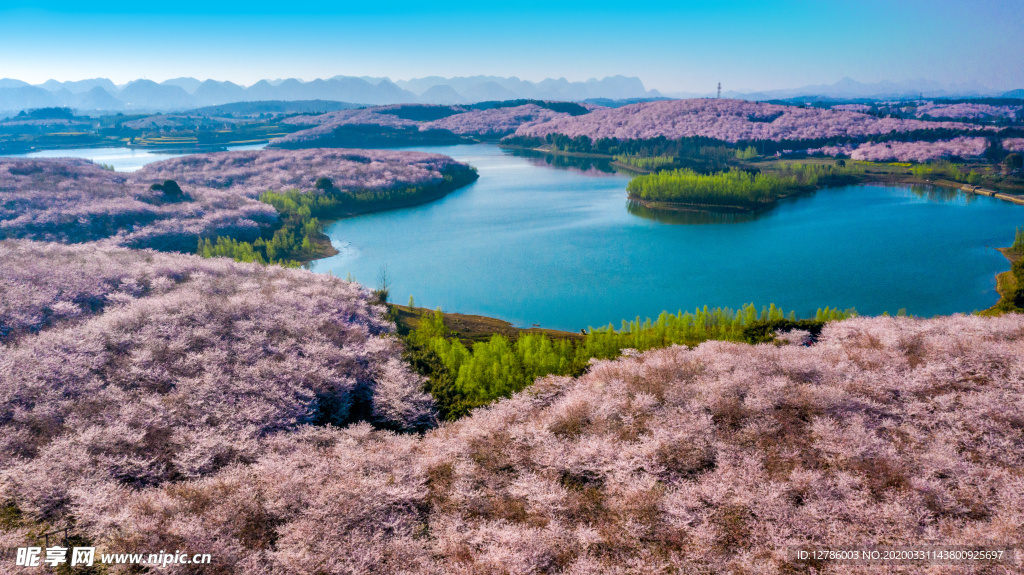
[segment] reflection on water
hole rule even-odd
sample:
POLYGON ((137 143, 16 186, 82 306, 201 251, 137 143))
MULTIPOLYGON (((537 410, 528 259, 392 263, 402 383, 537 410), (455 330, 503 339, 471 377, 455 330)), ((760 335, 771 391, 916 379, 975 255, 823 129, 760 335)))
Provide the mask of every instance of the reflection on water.
POLYGON ((937 186, 918 184, 914 184, 910 186, 910 191, 917 197, 933 202, 949 202, 955 200, 959 197, 969 203, 973 202, 977 200, 977 196, 973 194, 965 194, 959 190, 952 188, 937 186))
POLYGON ((628 200, 626 206, 629 213, 642 218, 666 224, 687 225, 744 223, 756 220, 766 214, 766 209, 754 212, 719 212, 703 210, 677 210, 653 209, 639 202, 628 200))
POLYGON ((503 151, 513 156, 524 158, 533 165, 568 169, 581 172, 591 176, 598 175, 613 174, 617 172, 610 159, 580 157, 546 153, 534 150, 512 149, 503 149, 503 151))
MULTIPOLYGON (((150 163, 187 155, 187 153, 163 151, 156 149, 141 149, 122 147, 115 148, 107 147, 100 148, 84 148, 45 150, 21 154, 14 154, 9 157, 42 158, 80 158, 89 160, 95 163, 111 166, 116 172, 131 172, 139 170, 144 166, 150 163)), ((267 144, 262 144, 230 146, 224 149, 228 151, 256 150, 264 148, 267 144)))

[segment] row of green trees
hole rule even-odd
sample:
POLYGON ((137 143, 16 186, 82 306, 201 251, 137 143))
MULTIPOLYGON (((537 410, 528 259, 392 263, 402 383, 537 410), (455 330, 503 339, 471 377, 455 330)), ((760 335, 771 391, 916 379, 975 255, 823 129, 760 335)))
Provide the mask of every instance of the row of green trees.
POLYGON ((644 170, 654 171, 674 164, 675 158, 668 156, 660 156, 646 157, 621 154, 614 156, 615 161, 625 165, 644 170))
MULTIPOLYGON (((599 138, 594 140, 584 135, 571 138, 561 134, 548 134, 542 143, 538 137, 534 143, 538 145, 547 144, 559 151, 602 154, 614 156, 621 155, 649 157, 668 156, 679 158, 697 158, 722 155, 727 157, 735 155, 735 146, 721 140, 699 136, 670 139, 663 136, 640 140, 621 140, 614 138, 599 138)), ((513 137, 505 141, 514 145, 519 143, 513 137)), ((525 140, 521 143, 532 143, 525 140)))
POLYGON ((737 159, 742 160, 750 160, 755 158, 759 155, 756 148, 751 145, 741 149, 736 149, 736 155, 737 159))
POLYGON ((421 317, 419 326, 405 337, 408 358, 414 367, 429 377, 428 390, 438 403, 442 418, 452 420, 467 414, 472 408, 485 405, 522 390, 539 377, 547 375, 579 375, 584 371, 592 358, 609 359, 620 355, 624 349, 646 350, 675 344, 692 345, 711 339, 754 342, 771 341, 776 329, 802 328, 816 334, 827 321, 843 319, 856 314, 856 310, 819 309, 814 320, 797 320, 793 311, 787 314, 773 304, 758 310, 752 303, 737 310, 728 308, 698 309, 693 312, 663 313, 656 319, 624 321, 618 330, 612 325, 590 330, 584 338, 552 338, 543 334, 524 334, 514 340, 495 334, 487 341, 474 343, 468 348, 446 327, 441 309, 421 317))
POLYGON ((910 167, 911 173, 918 177, 939 177, 958 182, 965 183, 972 185, 979 185, 982 181, 982 175, 972 169, 968 172, 964 172, 958 165, 947 161, 940 161, 938 162, 914 165, 910 167))
POLYGON ((501 141, 503 145, 531 148, 535 148, 546 145, 557 151, 643 158, 660 157, 672 157, 676 165, 703 172, 720 171, 736 160, 736 146, 718 139, 699 136, 670 139, 663 136, 648 139, 620 140, 613 138, 599 138, 594 140, 584 135, 569 137, 562 134, 550 134, 543 138, 528 136, 508 136, 501 141))
MULTIPOLYGON (((746 155, 751 148, 761 156, 772 156, 779 152, 817 148, 829 146, 855 145, 866 142, 900 141, 905 142, 932 142, 951 139, 960 136, 977 136, 977 130, 946 128, 930 128, 903 132, 891 132, 858 136, 839 135, 819 138, 780 140, 741 140, 734 142, 699 136, 670 139, 660 135, 653 138, 620 140, 613 138, 592 139, 584 135, 571 137, 561 134, 548 134, 544 138, 529 136, 510 136, 503 139, 502 144, 532 148, 547 145, 561 151, 605 154, 611 156, 621 154, 647 156, 670 155, 679 158, 699 158, 701 147, 706 152, 716 148, 723 148, 735 158, 737 150, 746 155)), ((992 161, 1001 161, 1007 152, 999 145, 1002 139, 1022 137, 1024 131, 1016 127, 1009 127, 988 135, 991 144, 983 156, 992 161)))
POLYGON ((625 164, 643 169, 654 170, 674 164, 679 167, 685 167, 704 173, 724 170, 730 165, 736 165, 736 160, 747 161, 763 155, 754 144, 738 145, 712 138, 698 136, 670 139, 663 136, 647 139, 620 140, 613 138, 600 138, 593 140, 585 135, 570 137, 560 134, 550 134, 543 138, 524 136, 510 136, 503 139, 501 144, 527 148, 535 148, 546 145, 557 151, 580 153, 608 155, 625 164), (651 165, 641 165, 633 159, 669 158, 673 161, 651 165))

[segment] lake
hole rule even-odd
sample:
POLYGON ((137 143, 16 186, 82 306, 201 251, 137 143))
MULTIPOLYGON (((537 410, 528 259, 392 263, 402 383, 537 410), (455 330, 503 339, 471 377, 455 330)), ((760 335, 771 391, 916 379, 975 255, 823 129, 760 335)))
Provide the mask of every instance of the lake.
MULTIPOLYGON (((701 307, 777 304, 804 317, 825 306, 856 309, 865 315, 902 309, 924 316, 981 310, 997 302, 994 275, 1010 266, 994 248, 1011 244, 1016 226, 1024 225, 1024 206, 939 188, 879 185, 832 188, 786 201, 758 216, 654 212, 628 204, 625 188, 630 177, 612 172, 607 163, 553 156, 516 154, 489 144, 415 148, 448 155, 479 168, 480 180, 437 201, 422 206, 358 216, 333 223, 325 230, 340 254, 311 263, 312 271, 352 277, 375 288, 382 265, 387 269, 393 301, 404 304, 412 294, 418 306, 497 317, 525 327, 532 325, 570 330, 701 307)), ((119 147, 34 152, 26 157, 84 157, 128 172, 150 162, 180 156, 119 147)))
POLYGON ((655 214, 627 205, 627 175, 549 165, 543 158, 523 157, 488 144, 416 149, 448 155, 479 168, 480 180, 439 200, 422 206, 359 216, 335 222, 325 230, 340 254, 311 263, 312 271, 353 277, 368 286, 376 287, 381 266, 386 267, 393 301, 405 304, 411 294, 419 306, 497 317, 519 325, 574 330, 637 317, 655 317, 663 310, 773 303, 806 317, 820 307, 856 308, 862 314, 896 313, 900 308, 925 316, 982 310, 997 302, 994 275, 1010 266, 994 248, 1011 244, 1016 226, 1024 224, 1024 206, 942 189, 884 185, 838 187, 786 201, 755 218, 693 214, 655 214))
MULTIPOLYGON (((70 157, 88 159, 96 163, 111 165, 117 172, 130 172, 140 170, 145 164, 181 156, 187 154, 157 152, 141 149, 122 147, 116 148, 85 148, 50 150, 46 150, 21 154, 13 154, 8 157, 45 158, 53 158, 70 157)), ((240 150, 261 149, 267 145, 265 144, 233 146, 225 149, 229 150, 240 150)))

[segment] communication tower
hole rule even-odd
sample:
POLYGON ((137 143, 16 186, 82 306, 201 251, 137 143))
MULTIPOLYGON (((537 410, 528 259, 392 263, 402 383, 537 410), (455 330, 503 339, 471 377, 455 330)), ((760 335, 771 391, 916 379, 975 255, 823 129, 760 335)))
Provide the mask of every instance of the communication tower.
POLYGON ((720 100, 721 94, 721 83, 719 82, 717 86, 717 94, 716 98, 719 98, 720 100))

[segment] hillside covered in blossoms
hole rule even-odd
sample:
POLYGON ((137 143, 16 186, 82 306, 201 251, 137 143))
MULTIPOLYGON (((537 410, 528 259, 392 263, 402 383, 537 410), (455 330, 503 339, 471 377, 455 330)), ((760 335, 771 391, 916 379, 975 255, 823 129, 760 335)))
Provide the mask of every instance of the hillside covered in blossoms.
POLYGON ((422 429, 435 424, 431 398, 421 391, 422 380, 400 361, 401 348, 368 291, 357 285, 328 276, 225 260, 120 248, 11 240, 0 243, 0 358, 1 498, 33 517, 50 521, 74 512, 83 501, 75 493, 115 493, 120 485, 138 488, 205 476, 219 469, 256 460, 264 438, 306 425, 341 425, 365 420, 389 429, 422 429))
POLYGON ((704 98, 643 102, 617 107, 546 102, 512 103, 493 107, 418 105, 393 105, 286 118, 283 123, 304 128, 273 141, 272 146, 291 148, 318 146, 347 146, 363 138, 382 148, 409 145, 444 145, 505 137, 508 144, 536 146, 557 137, 640 142, 661 139, 701 138, 727 145, 772 141, 780 151, 846 156, 867 161, 925 161, 943 158, 978 158, 987 150, 989 138, 1006 139, 1006 149, 1013 150, 1015 139, 996 136, 1005 125, 984 122, 993 119, 1012 124, 1024 113, 1024 107, 925 102, 909 107, 851 104, 828 106, 801 106, 740 100, 704 98))
POLYGON ((480 104, 475 106, 395 105, 355 110, 345 110, 314 116, 297 116, 283 121, 288 124, 310 127, 274 140, 271 145, 286 148, 306 147, 321 145, 348 145, 349 139, 373 137, 378 146, 389 147, 420 143, 446 144, 459 142, 468 137, 481 137, 492 138, 508 135, 520 128, 546 122, 558 118, 587 113, 593 106, 562 102, 524 101, 513 101, 480 104))
MULTIPOLYGON (((345 281, 301 271, 114 248, 11 241, 0 243, 4 299, 4 347, 0 358, 2 454, 0 493, 8 509, 3 544, 22 545, 32 530, 73 517, 76 533, 107 550, 199 548, 215 559, 203 573, 510 573, 807 572, 787 550, 807 546, 936 544, 1021 546, 1024 439, 1024 317, 860 318, 830 323, 811 346, 708 342, 692 349, 679 346, 594 363, 581 378, 549 377, 513 397, 419 435, 399 432, 435 426, 430 398, 418 391, 421 381, 399 362, 399 346, 365 291, 345 281)), ((871 573, 877 567, 817 564, 820 573, 871 573)), ((806 345, 806 335, 784 339, 806 345)))
POLYGON ((451 171, 465 171, 466 167, 438 154, 365 150, 306 149, 297 151, 275 150, 228 152, 192 155, 150 164, 140 171, 128 174, 109 171, 83 159, 0 159, 0 238, 19 238, 67 242, 102 241, 106 244, 194 252, 198 238, 224 236, 251 242, 280 221, 276 209, 256 198, 267 190, 311 192, 320 177, 332 181, 332 192, 339 197, 367 192, 382 192, 440 185, 451 171), (169 179, 177 184, 172 193, 159 187, 169 179))
POLYGON ((601 138, 638 139, 661 137, 672 139, 683 137, 702 136, 728 142, 744 140, 805 140, 847 136, 852 137, 935 129, 976 129, 972 125, 954 122, 936 122, 878 117, 853 111, 798 107, 739 100, 713 99, 692 99, 639 103, 617 108, 601 109, 582 116, 555 119, 544 123, 520 127, 515 135, 539 137, 557 133, 572 137, 584 135, 594 140, 601 138))

